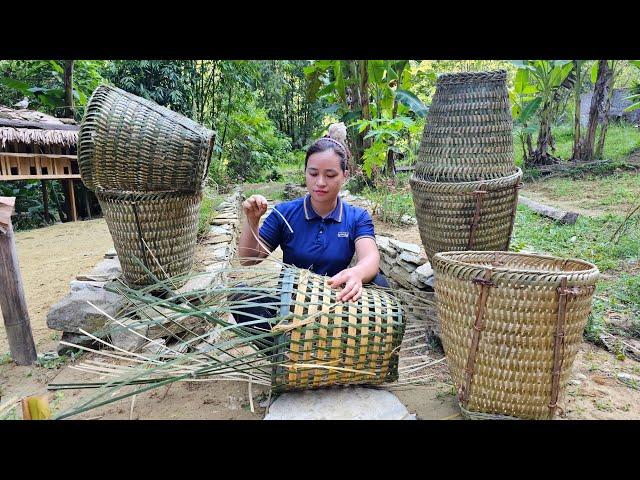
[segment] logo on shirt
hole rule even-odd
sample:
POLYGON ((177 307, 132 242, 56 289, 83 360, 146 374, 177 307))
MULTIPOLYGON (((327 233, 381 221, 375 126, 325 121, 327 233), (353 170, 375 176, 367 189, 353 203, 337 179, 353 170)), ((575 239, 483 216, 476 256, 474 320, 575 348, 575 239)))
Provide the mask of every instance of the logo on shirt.
POLYGON ((338 232, 338 237, 347 238, 348 238, 349 234, 349 232, 338 232))

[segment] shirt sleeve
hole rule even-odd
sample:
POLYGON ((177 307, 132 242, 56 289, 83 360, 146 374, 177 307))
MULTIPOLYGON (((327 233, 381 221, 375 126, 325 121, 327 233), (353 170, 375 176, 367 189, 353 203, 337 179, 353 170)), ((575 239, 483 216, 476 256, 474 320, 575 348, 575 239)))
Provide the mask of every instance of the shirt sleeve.
POLYGON ((266 244, 270 249, 272 251, 276 249, 281 244, 282 238, 282 220, 279 214, 272 211, 266 218, 259 230, 259 236, 262 242, 266 244))
POLYGON ((356 223, 355 228, 354 242, 361 238, 371 238, 375 240, 375 235, 373 221, 368 211, 363 209, 363 210, 356 223))

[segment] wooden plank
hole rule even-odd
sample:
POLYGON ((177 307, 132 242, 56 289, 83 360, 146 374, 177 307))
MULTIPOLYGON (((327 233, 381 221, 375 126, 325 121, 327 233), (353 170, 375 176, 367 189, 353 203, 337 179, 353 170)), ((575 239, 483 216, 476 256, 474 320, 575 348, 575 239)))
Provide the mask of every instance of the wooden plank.
POLYGON ((75 193, 73 185, 73 179, 69 179, 65 181, 67 191, 69 208, 70 212, 70 220, 75 222, 77 219, 77 214, 75 197, 75 193))
POLYGON ((40 122, 36 122, 20 120, 13 120, 2 118, 0 118, 0 127, 29 128, 48 130, 60 130, 79 131, 79 125, 60 124, 54 123, 40 122))
POLYGON ((77 174, 73 174, 67 175, 62 174, 60 175, 0 175, 0 181, 28 180, 51 180, 58 179, 56 180, 77 179, 81 179, 81 175, 77 174))
MULTIPOLYGON (((0 286, 0 307, 2 312, 11 355, 16 364, 21 366, 30 365, 37 359, 37 355, 29 318, 18 261, 14 235, 9 213, 8 222, 4 223, 7 219, 3 217, 3 224, 7 227, 0 229, 0 286)), ((12 199, 0 199, 0 207, 9 208, 12 212, 13 206, 12 199)))
POLYGON ((575 224, 579 214, 575 212, 569 212, 558 209, 554 207, 537 202, 521 195, 520 194, 518 202, 525 205, 538 214, 555 220, 561 223, 570 225, 575 224))
POLYGON ((59 158, 77 159, 77 155, 55 154, 30 153, 9 152, 0 152, 0 156, 5 157, 18 157, 31 158, 36 157, 56 159, 59 158))

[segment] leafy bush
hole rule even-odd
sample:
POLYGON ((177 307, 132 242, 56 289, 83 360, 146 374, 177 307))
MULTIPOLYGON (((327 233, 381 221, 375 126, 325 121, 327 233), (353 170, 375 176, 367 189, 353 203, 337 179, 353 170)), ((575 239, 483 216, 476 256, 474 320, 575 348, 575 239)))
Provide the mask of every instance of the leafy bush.
MULTIPOLYGON (((0 182, 0 196, 16 197, 15 210, 15 214, 12 218, 13 227, 15 231, 31 229, 46 225, 44 214, 44 207, 42 201, 42 193, 40 181, 23 181, 0 182)), ((61 187, 58 182, 50 181, 48 187, 50 201, 49 208, 49 212, 55 220, 60 220, 52 198, 55 194, 62 203, 63 196, 61 187)))
POLYGON ((250 101, 245 103, 243 109, 230 115, 226 133, 228 143, 224 147, 223 158, 227 159, 226 165, 228 174, 231 179, 239 181, 259 181, 264 170, 274 168, 282 159, 287 158, 291 155, 291 140, 276 129, 274 122, 269 119, 265 110, 257 107, 250 101))

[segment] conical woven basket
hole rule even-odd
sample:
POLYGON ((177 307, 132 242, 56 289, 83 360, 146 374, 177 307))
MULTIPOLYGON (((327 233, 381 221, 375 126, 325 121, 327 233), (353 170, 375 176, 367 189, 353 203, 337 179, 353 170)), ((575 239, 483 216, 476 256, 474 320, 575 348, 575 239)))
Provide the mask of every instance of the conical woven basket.
POLYGON ((505 177, 485 181, 450 183, 442 182, 428 182, 414 178, 410 180, 420 235, 427 255, 431 260, 436 252, 460 250, 508 250, 517 206, 518 191, 522 172, 518 168, 515 173, 505 177))
POLYGON ((595 266, 585 261, 519 253, 470 251, 437 253, 431 262, 436 276, 435 287, 442 340, 451 374, 458 391, 458 398, 464 415, 472 419, 488 418, 552 419, 558 412, 591 307, 592 299, 599 273, 595 266))
POLYGON ((134 258, 138 258, 154 275, 161 279, 188 273, 193 264, 197 235, 201 197, 201 193, 187 193, 161 192, 142 194, 138 193, 95 191, 113 239, 126 283, 131 286, 141 286, 155 283, 145 270, 134 258))
POLYGON ((78 162, 83 183, 90 189, 150 192, 155 191, 199 191, 203 186, 210 161, 215 138, 214 132, 181 115, 166 108, 112 86, 102 85, 96 89, 87 105, 85 116, 81 124, 78 140, 78 162))
POLYGON ((467 72, 441 75, 437 81, 436 90, 426 121, 414 175, 417 180, 432 181, 461 182, 498 178, 511 175, 515 169, 512 134, 512 119, 506 84, 506 72, 501 70, 490 72, 467 72))
POLYGON ((293 314, 289 321, 274 327, 272 331, 282 333, 276 340, 282 347, 276 360, 283 363, 276 364, 273 369, 272 384, 276 391, 294 390, 353 384, 365 384, 374 385, 398 379, 399 348, 404 334, 405 318, 401 303, 387 292, 376 288, 364 287, 361 299, 355 302, 336 302, 337 290, 332 289, 326 282, 327 278, 302 269, 286 267, 282 275, 281 315, 293 314))

